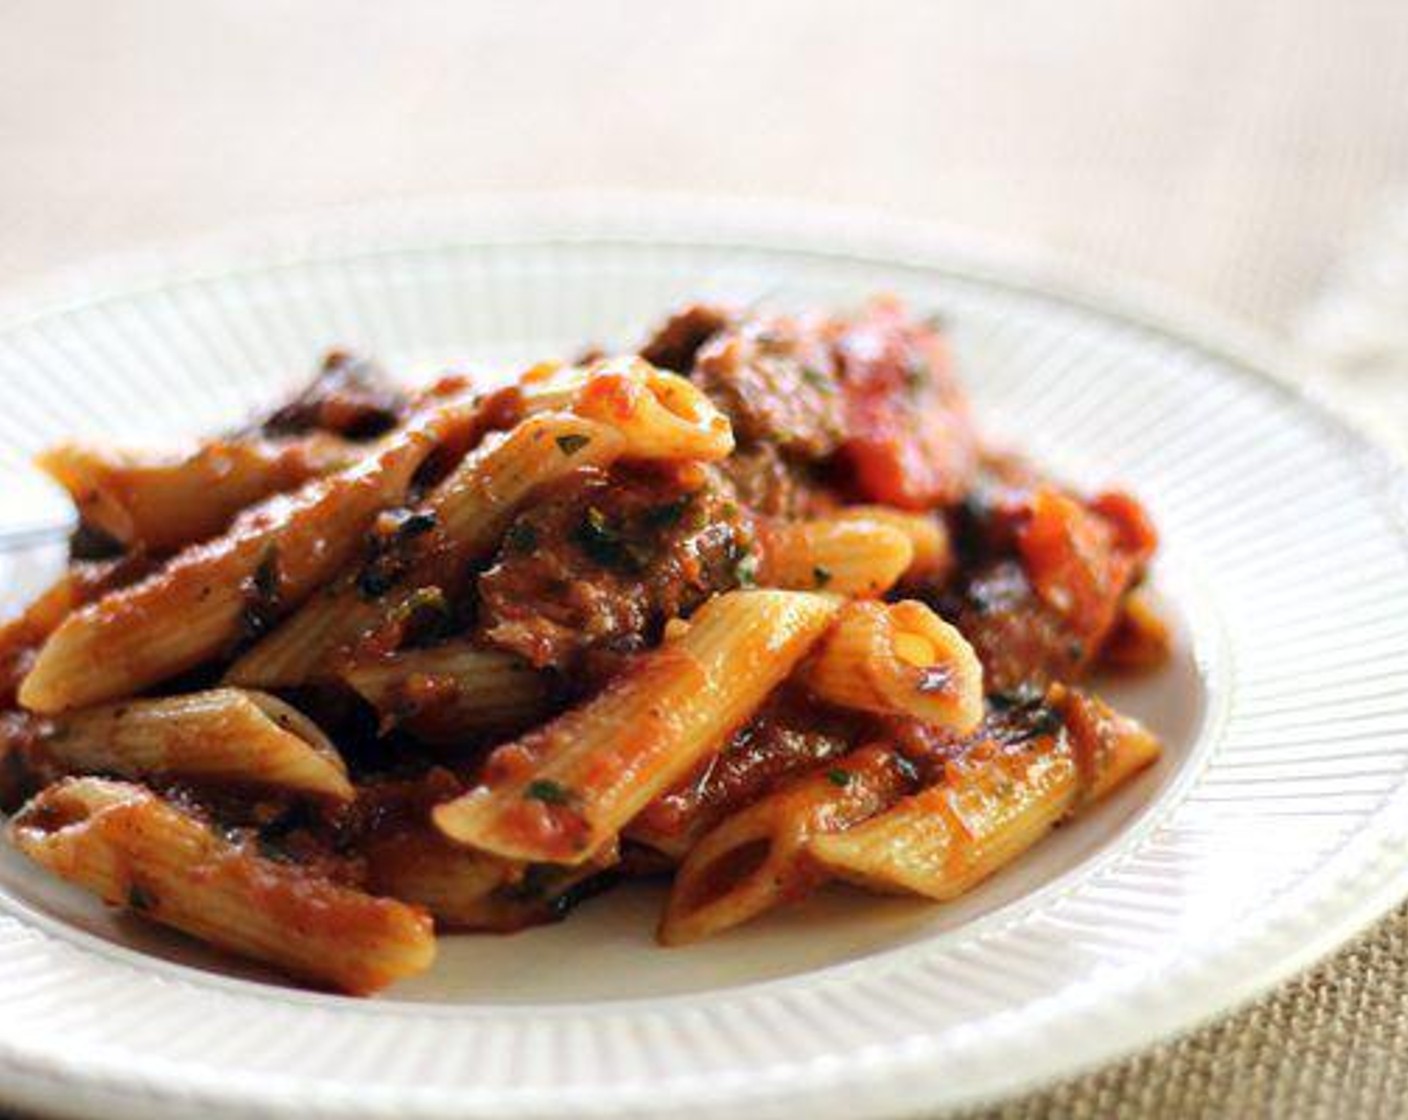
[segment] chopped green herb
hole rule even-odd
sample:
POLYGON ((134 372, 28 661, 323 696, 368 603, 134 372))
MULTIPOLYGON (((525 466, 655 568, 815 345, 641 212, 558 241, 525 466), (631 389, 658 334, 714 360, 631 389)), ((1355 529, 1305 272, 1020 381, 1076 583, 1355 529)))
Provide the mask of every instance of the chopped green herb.
POLYGON ((579 434, 569 434, 556 437, 556 443, 563 454, 570 457, 588 445, 591 441, 591 437, 579 434))
POLYGON ((1032 717, 1029 727, 1033 735, 1055 735, 1064 729, 1064 721, 1059 712, 1043 705, 1036 709, 1032 717))
POLYGON ((568 803, 571 799, 571 795, 568 789, 555 781, 544 779, 538 779, 529 783, 523 793, 524 799, 537 800, 548 804, 559 805, 568 803))
POLYGON ((593 506, 588 508, 575 534, 576 542, 591 559, 602 566, 630 573, 636 573, 642 570, 649 559, 648 551, 635 542, 628 540, 609 520, 605 513, 597 507, 593 506))
POLYGON ((400 540, 408 540, 431 531, 437 526, 437 519, 434 513, 428 512, 410 512, 397 525, 397 535, 400 540))
POLYGON ((157 904, 157 899, 154 893, 137 883, 132 883, 128 888, 127 903, 129 908, 138 912, 149 912, 155 909, 157 904))
POLYGON ((1010 691, 996 691, 989 694, 987 698, 989 706, 995 711, 1002 712, 1014 709, 1035 706, 1041 701, 1043 695, 1040 689, 1032 684, 1023 684, 1010 691))
POLYGON ((262 858, 275 862, 292 862, 294 857, 284 842, 284 837, 261 834, 257 840, 258 853, 262 858))
POLYGON ((679 522, 695 497, 692 492, 670 501, 647 509, 642 516, 642 522, 646 527, 657 530, 671 527, 679 522))
POLYGON ((388 621, 392 626, 408 626, 420 615, 433 615, 439 622, 447 624, 451 621, 451 606, 443 590, 437 586, 428 586, 417 589, 394 606, 390 613, 388 621))
POLYGON ((519 554, 525 554, 533 552, 538 546, 538 534, 532 523, 521 520, 513 523, 505 533, 504 546, 507 551, 519 554))
POLYGON ((272 602, 277 595, 279 581, 278 552, 276 546, 269 546, 253 574, 252 585, 255 592, 266 602, 272 602))
POLYGON ((816 588, 823 588, 827 586, 832 578, 832 574, 827 568, 820 566, 815 566, 812 571, 816 588))
POLYGON ((758 559, 751 551, 745 549, 738 557, 734 564, 733 573, 739 587, 744 588, 751 588, 757 585, 758 559))
POLYGON ((534 902, 546 900, 553 888, 561 877, 561 869, 551 864, 530 864, 524 870, 522 877, 517 881, 501 888, 501 893, 506 897, 515 901, 534 902))
POLYGON ((358 590, 365 599, 373 600, 385 595, 395 583, 395 577, 387 567, 373 562, 359 573, 357 579, 358 590))
POLYGON ((903 374, 906 386, 912 391, 918 390, 929 382, 931 375, 928 364, 919 355, 910 353, 906 356, 903 368, 903 374))
POLYGON ((838 787, 843 788, 847 787, 853 779, 853 774, 845 769, 839 768, 831 768, 826 773, 826 777, 830 782, 838 787))
POLYGON ((802 366, 801 375, 804 381, 812 387, 822 391, 831 391, 835 387, 833 379, 814 367, 810 366, 802 366))

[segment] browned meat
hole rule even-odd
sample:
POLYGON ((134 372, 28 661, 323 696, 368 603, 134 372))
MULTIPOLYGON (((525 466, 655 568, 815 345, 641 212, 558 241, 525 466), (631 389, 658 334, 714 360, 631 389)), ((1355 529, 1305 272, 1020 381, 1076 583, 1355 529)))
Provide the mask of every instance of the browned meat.
POLYGON ((740 444, 746 447, 768 442, 786 456, 808 460, 825 459, 839 447, 844 434, 844 418, 827 324, 815 319, 797 320, 781 316, 754 319, 714 335, 696 354, 692 377, 729 416, 740 444))
POLYGON ((342 351, 332 351, 326 357, 321 369, 310 384, 285 405, 271 414, 260 426, 267 435, 288 435, 320 430, 355 439, 371 438, 390 429, 400 417, 407 403, 406 395, 394 386, 381 368, 368 360, 342 351))
POLYGON ((1077 630, 1037 595, 1019 561, 1001 560, 981 567, 965 575, 956 591, 940 600, 940 608, 970 642, 983 664, 985 687, 990 693, 1010 691, 1028 683, 1039 684, 1076 679, 1090 655, 1077 630))
POLYGON ((728 310, 714 305, 697 304, 689 306, 674 314, 658 328, 640 351, 640 355, 656 367, 687 375, 693 368, 697 352, 710 337, 727 327, 733 317, 728 310))
POLYGON ((787 778, 849 752, 860 740, 865 720, 852 714, 824 710, 803 694, 785 691, 775 696, 753 720, 736 732, 722 750, 679 786, 651 803, 633 823, 628 835, 670 854, 680 854, 721 819, 764 796, 787 778))
POLYGON ((479 634, 486 643, 517 653, 538 667, 577 668, 584 653, 599 649, 628 652, 657 641, 664 621, 689 613, 710 595, 750 580, 752 527, 720 475, 688 464, 676 470, 619 469, 608 475, 593 472, 573 479, 517 518, 506 534, 496 559, 479 580, 479 634))
POLYGON ((750 510, 764 516, 808 519, 826 515, 840 506, 840 500, 807 465, 785 461, 773 445, 765 443, 746 449, 739 449, 717 466, 733 487, 738 501, 750 510))

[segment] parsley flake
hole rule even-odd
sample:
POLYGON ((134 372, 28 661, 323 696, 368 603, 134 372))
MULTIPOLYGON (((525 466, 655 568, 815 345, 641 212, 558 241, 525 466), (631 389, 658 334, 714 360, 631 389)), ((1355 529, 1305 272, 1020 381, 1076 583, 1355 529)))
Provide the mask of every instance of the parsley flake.
POLYGON ((585 447, 591 442, 591 437, 579 434, 569 434, 556 437, 557 446, 565 456, 572 456, 585 447))
POLYGON ((132 883, 128 888, 127 903, 130 909, 139 912, 148 912, 156 908, 157 902, 156 895, 138 883, 132 883))
POLYGON ((536 529, 529 521, 517 521, 506 531, 504 539, 504 547, 510 552, 520 554, 527 554, 532 552, 538 547, 538 535, 536 529))
POLYGON ((853 775, 848 771, 839 767, 829 769, 826 773, 827 779, 834 785, 841 788, 847 788, 853 779, 853 775))
POLYGON ((522 794, 525 799, 540 801, 552 805, 560 805, 568 803, 571 798, 570 790, 556 782, 548 779, 538 779, 529 783, 522 794))
POLYGON ((832 574, 827 568, 820 566, 815 566, 812 571, 816 588, 823 588, 827 586, 832 578, 832 574))

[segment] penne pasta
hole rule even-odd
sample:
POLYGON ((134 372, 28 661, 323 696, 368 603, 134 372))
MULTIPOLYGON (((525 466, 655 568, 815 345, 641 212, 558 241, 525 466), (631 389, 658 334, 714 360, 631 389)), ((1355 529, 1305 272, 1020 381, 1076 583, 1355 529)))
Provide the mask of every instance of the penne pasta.
POLYGON ((1059 713, 1066 727, 1081 775, 1081 802, 1099 800, 1158 759, 1161 752, 1159 740, 1137 720, 1116 712, 1094 694, 1058 684, 1048 691, 1046 703, 1059 713))
POLYGON ((1105 705, 1085 695, 1057 687, 1047 698, 1054 725, 1016 744, 990 738, 945 765, 944 779, 849 832, 812 838, 809 853, 830 874, 876 890, 916 893, 942 902, 966 892, 1036 843, 1049 829, 1089 800, 1098 799, 1158 757, 1158 741, 1136 722, 1114 715, 1105 705))
POLYGON ((400 578, 398 586, 369 597, 357 573, 347 573, 234 663, 226 675, 226 683, 250 687, 291 687, 315 678, 337 675, 334 657, 411 603, 424 588, 457 579, 466 567, 496 544, 516 509, 537 489, 580 469, 607 465, 619 456, 625 444, 612 428, 574 416, 554 413, 528 418, 500 440, 489 442, 469 454, 415 512, 432 526, 419 543, 421 560, 400 578))
POLYGON ((836 614, 839 602, 827 596, 783 591, 746 591, 720 595, 699 610, 686 628, 606 687, 597 697, 521 738, 496 749, 485 766, 482 785, 434 810, 433 821, 452 840, 503 856, 532 862, 583 863, 604 847, 639 810, 718 748, 728 734, 744 722, 817 640, 836 614))
POLYGON ((892 604, 856 601, 846 605, 836 623, 801 672, 805 684, 817 696, 835 705, 888 715, 905 715, 950 730, 958 737, 975 730, 983 714, 983 675, 976 655, 961 633, 919 602, 903 601, 892 604))
POLYGON ((188 457, 172 457, 65 443, 43 452, 35 462, 69 492, 81 520, 124 546, 161 554, 220 533, 242 509, 277 493, 288 491, 308 480, 348 466, 367 450, 325 434, 279 442, 258 439, 210 441, 188 457))
POLYGON ((510 932, 560 916, 570 905, 577 890, 589 880, 599 876, 615 858, 614 850, 607 857, 572 868, 549 864, 522 864, 457 846, 433 830, 409 830, 373 840, 367 847, 369 886, 379 893, 422 906, 432 914, 440 930, 510 932))
POLYGON ((695 306, 672 319, 640 355, 544 362, 488 392, 461 374, 405 391, 368 360, 333 350, 310 385, 245 427, 176 454, 151 454, 66 442, 38 460, 79 508, 67 574, 0 629, 0 810, 17 810, 8 834, 33 860, 106 900, 322 985, 363 994, 430 966, 433 929, 507 931, 549 920, 625 876, 675 875, 658 937, 673 946, 723 931, 834 878, 942 899, 966 890, 1158 757, 1157 739, 1070 682, 1094 663, 1146 668, 1166 654, 1169 633, 1140 592, 1158 537, 1139 502, 1117 491, 1087 499, 981 442, 936 323, 883 298, 853 316, 695 306))
POLYGON ((406 650, 354 664, 343 672, 343 679, 376 709, 386 727, 401 725, 428 742, 447 742, 478 733, 522 731, 546 712, 549 691, 543 676, 517 657, 499 651, 478 649, 460 641, 438 646, 406 650))
POLYGON ((949 532, 944 522, 935 515, 914 513, 881 505, 858 505, 843 508, 833 515, 836 519, 874 522, 900 531, 909 538, 912 551, 910 563, 903 574, 903 581, 930 584, 942 583, 953 571, 957 562, 949 532))
POLYGON ((74 610, 113 589, 130 584, 150 570, 150 564, 144 558, 128 556, 110 560, 76 562, 21 613, 0 626, 0 697, 6 705, 16 703, 19 685, 31 668, 40 646, 74 610))
POLYGON ((915 552, 908 533, 875 519, 851 517, 795 522, 765 522, 759 525, 760 558, 758 580, 761 585, 798 590, 822 590, 836 594, 876 598, 891 588, 911 566, 915 552))
POLYGON ((541 366, 525 375, 518 387, 526 412, 566 411, 610 425, 626 440, 628 458, 718 461, 733 451, 734 437, 728 419, 697 386, 676 374, 657 369, 642 358, 631 356, 605 359, 583 367, 541 366))
POLYGON ((807 844, 812 837, 846 829, 886 808, 904 793, 908 780, 904 767, 890 749, 873 744, 797 780, 730 817, 703 838, 688 854, 677 874, 659 930, 659 939, 665 945, 679 945, 702 939, 746 921, 779 904, 798 899, 823 878, 807 858, 807 844))
POLYGON ((355 994, 366 994, 430 967, 435 951, 431 920, 421 909, 340 886, 291 865, 258 857, 223 839, 198 818, 139 786, 95 778, 67 779, 43 791, 15 817, 8 830, 13 841, 28 857, 105 900, 238 954, 269 963, 305 979, 355 994))
POLYGON ((230 782, 315 795, 346 802, 355 796, 344 764, 333 745, 311 720, 283 701, 264 693, 231 689, 218 689, 167 698, 131 701, 68 713, 56 719, 42 746, 55 761, 72 772, 113 774, 133 778, 157 775, 230 782))
POLYGON ((413 474, 446 430, 465 420, 463 412, 447 408, 387 438, 381 449, 341 472, 310 483, 293 495, 278 497, 240 516, 223 537, 186 551, 141 583, 109 594, 70 615, 48 639, 20 688, 20 702, 33 711, 51 713, 133 694, 225 652, 246 632, 266 626, 266 613, 284 613, 298 605, 353 557, 376 513, 400 500, 413 474))

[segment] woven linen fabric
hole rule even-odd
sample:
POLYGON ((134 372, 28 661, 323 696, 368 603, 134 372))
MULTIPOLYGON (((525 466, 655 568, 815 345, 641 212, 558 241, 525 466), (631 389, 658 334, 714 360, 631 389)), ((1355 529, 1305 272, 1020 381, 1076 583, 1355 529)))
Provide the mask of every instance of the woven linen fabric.
POLYGON ((1408 1107, 1408 907, 1403 907, 1348 947, 1259 1002, 1180 1039, 1165 1043, 1111 1066, 999 1106, 969 1113, 964 1120, 1029 1120, 1057 1116, 1074 1120, 1105 1120, 1110 1117, 1169 1118, 1299 1118, 1333 1120, 1350 1117, 1400 1117, 1408 1107))

